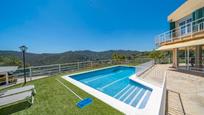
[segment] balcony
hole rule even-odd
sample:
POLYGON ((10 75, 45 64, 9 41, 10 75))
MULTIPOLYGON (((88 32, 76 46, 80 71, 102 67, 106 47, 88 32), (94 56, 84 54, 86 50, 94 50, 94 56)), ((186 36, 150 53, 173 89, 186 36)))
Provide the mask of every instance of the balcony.
POLYGON ((182 26, 178 27, 174 29, 163 33, 157 36, 156 35, 155 42, 156 48, 158 48, 162 46, 176 43, 188 41, 195 39, 197 39, 204 38, 204 17, 202 18, 201 18, 197 20, 193 21, 182 26))

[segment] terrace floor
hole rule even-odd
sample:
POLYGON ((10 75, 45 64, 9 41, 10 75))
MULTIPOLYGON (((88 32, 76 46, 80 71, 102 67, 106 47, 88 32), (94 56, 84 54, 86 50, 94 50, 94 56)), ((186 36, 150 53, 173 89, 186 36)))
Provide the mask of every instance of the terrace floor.
POLYGON ((204 76, 195 73, 191 73, 183 71, 178 71, 172 68, 169 67, 172 65, 166 64, 162 64, 164 65, 158 64, 160 65, 156 65, 143 74, 140 78, 141 79, 145 81, 155 85, 161 87, 165 71, 167 71, 167 115, 203 115, 204 111, 204 76))

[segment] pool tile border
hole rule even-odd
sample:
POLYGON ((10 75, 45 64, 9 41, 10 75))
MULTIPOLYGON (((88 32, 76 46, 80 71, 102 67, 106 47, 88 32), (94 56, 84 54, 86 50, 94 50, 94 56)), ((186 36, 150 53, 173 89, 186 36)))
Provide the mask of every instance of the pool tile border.
POLYGON ((132 106, 118 100, 113 97, 112 97, 97 90, 80 82, 71 78, 70 76, 81 74, 94 71, 110 68, 119 66, 134 67, 136 68, 136 66, 118 65, 114 65, 116 66, 111 66, 102 68, 85 71, 71 74, 63 76, 61 77, 64 79, 88 93, 92 95, 102 101, 109 105, 125 114, 132 115, 158 115, 160 110, 162 94, 162 88, 158 87, 141 80, 136 77, 136 73, 129 77, 129 79, 145 86, 152 89, 152 92, 147 103, 145 108, 144 109, 140 109, 133 107, 132 106))

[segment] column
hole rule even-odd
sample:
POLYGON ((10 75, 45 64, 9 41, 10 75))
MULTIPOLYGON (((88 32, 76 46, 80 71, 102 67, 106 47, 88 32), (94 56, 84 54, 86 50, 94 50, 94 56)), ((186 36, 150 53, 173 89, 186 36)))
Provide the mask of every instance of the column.
POLYGON ((173 60, 172 58, 173 62, 173 67, 177 68, 178 66, 178 60, 177 53, 178 49, 176 48, 174 48, 173 51, 173 60))
POLYGON ((191 70, 190 69, 189 65, 190 59, 189 46, 188 48, 187 46, 187 70, 191 70))
POLYGON ((196 45, 195 56, 195 66, 197 67, 201 67, 202 65, 202 48, 199 44, 197 47, 196 45))
POLYGON ((187 63, 188 65, 187 61, 188 63, 187 56, 187 48, 185 48, 185 65, 187 70, 187 63))

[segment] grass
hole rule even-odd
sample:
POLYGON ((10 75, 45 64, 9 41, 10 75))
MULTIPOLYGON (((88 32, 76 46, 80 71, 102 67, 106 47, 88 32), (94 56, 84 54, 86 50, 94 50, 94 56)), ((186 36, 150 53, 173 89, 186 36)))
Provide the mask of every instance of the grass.
MULTIPOLYGON (((57 75, 37 80, 32 81, 27 83, 26 85, 34 84, 36 88, 37 93, 35 96, 35 100, 33 105, 29 107, 27 102, 23 102, 21 103, 16 105, 5 108, 0 110, 0 115, 2 114, 4 115, 8 114, 19 115, 65 115, 63 114, 70 115, 118 115, 123 114, 98 99, 87 93, 75 86, 60 77, 64 74, 59 74, 57 75), (62 82, 73 90, 82 97, 85 98, 85 97, 89 97, 93 98, 93 103, 88 106, 82 109, 79 109, 75 104, 80 101, 77 97, 71 93, 58 82, 55 80, 58 79, 62 81, 62 82)), ((19 87, 23 84, 21 84, 11 87, 12 88, 19 87)))

